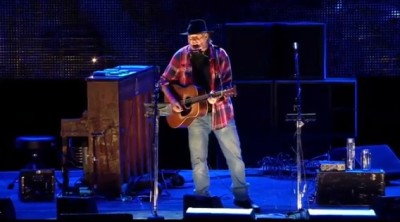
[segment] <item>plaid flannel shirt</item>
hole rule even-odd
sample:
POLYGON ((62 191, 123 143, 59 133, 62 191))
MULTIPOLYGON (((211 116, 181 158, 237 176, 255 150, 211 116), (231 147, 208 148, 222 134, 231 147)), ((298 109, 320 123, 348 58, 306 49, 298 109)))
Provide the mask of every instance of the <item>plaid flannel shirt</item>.
MULTIPOLYGON (((188 44, 175 52, 165 70, 162 74, 160 80, 161 85, 167 85, 171 83, 177 83, 182 86, 193 85, 193 78, 192 66, 190 62, 190 48, 188 44)), ((220 84, 219 76, 222 83, 222 87, 232 87, 232 72, 229 57, 224 49, 211 44, 209 45, 210 51, 210 55, 209 59, 210 63, 210 87, 212 91, 224 90, 219 88, 220 84), (216 59, 216 53, 218 54, 218 63, 216 59)), ((213 129, 220 129, 225 127, 230 120, 234 118, 234 114, 233 105, 230 97, 226 96, 221 98, 213 105, 212 114, 212 125, 213 129)), ((169 101, 174 100, 171 98, 165 97, 169 101)))

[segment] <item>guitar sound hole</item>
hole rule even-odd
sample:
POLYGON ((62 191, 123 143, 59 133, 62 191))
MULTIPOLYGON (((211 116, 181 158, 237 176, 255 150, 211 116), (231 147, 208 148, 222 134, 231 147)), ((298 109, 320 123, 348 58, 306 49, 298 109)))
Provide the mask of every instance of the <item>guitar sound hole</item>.
POLYGON ((191 111, 190 107, 186 108, 185 106, 185 108, 181 113, 182 116, 184 116, 188 115, 191 111))
POLYGON ((191 98, 189 95, 188 97, 184 97, 182 106, 183 106, 184 111, 187 110, 189 110, 190 111, 192 103, 190 100, 191 98))

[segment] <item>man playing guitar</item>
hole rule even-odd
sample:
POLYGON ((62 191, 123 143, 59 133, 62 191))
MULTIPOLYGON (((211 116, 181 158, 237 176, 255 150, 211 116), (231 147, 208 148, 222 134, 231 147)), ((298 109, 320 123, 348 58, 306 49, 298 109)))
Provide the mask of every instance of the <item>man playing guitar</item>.
POLYGON ((194 184, 195 195, 210 196, 209 189, 210 185, 209 170, 207 161, 209 134, 214 133, 227 163, 232 179, 231 189, 234 197, 234 204, 243 208, 253 208, 256 213, 260 213, 260 208, 250 199, 248 189, 249 185, 246 180, 245 167, 242 157, 240 143, 234 117, 234 110, 230 95, 236 95, 235 88, 232 88, 232 72, 229 57, 224 49, 213 44, 210 37, 212 31, 208 31, 205 21, 200 19, 190 20, 187 31, 181 34, 187 36, 188 44, 175 52, 164 72, 161 74, 160 82, 165 99, 171 104, 172 110, 171 118, 167 120, 171 127, 187 127, 188 131, 189 146, 194 184), (178 119, 183 121, 174 121, 178 119))

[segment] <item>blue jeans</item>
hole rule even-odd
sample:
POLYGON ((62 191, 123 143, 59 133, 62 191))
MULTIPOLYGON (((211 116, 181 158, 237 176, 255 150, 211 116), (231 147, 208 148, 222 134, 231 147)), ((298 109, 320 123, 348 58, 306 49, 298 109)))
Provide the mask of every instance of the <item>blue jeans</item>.
POLYGON ((206 115, 206 116, 195 119, 188 128, 188 134, 190 154, 195 191, 195 194, 200 195, 209 196, 209 189, 210 185, 209 170, 207 162, 209 135, 212 131, 217 139, 229 169, 232 182, 231 187, 233 195, 236 200, 245 200, 249 199, 248 192, 248 183, 246 182, 245 165, 242 159, 240 143, 235 123, 235 120, 231 120, 225 128, 217 130, 212 130, 211 114, 206 115))

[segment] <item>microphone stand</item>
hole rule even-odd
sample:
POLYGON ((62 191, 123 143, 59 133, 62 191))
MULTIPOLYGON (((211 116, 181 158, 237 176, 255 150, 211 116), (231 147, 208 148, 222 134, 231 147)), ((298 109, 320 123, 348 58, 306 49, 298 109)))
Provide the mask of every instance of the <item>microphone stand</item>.
POLYGON ((301 131, 301 127, 304 126, 304 122, 315 121, 315 113, 306 114, 302 114, 302 109, 301 105, 302 101, 301 94, 301 87, 299 73, 299 60, 298 47, 297 42, 293 42, 294 55, 295 69, 296 85, 297 91, 296 95, 294 108, 296 112, 295 114, 287 114, 286 121, 295 121, 296 125, 296 155, 297 173, 296 196, 296 200, 297 210, 302 210, 302 197, 305 190, 305 185, 303 192, 301 189, 301 185, 302 181, 301 177, 302 171, 302 163, 303 155, 302 150, 301 131))
POLYGON ((146 109, 150 109, 145 114, 146 117, 152 116, 153 120, 153 128, 154 132, 153 139, 153 160, 149 162, 153 162, 153 185, 151 193, 152 211, 152 215, 147 219, 158 220, 164 220, 164 217, 158 215, 158 197, 159 193, 158 184, 158 147, 159 119, 160 115, 158 102, 160 89, 160 82, 158 79, 155 83, 155 86, 153 94, 153 104, 145 104, 146 109))
POLYGON ((297 42, 294 42, 293 45, 294 51, 295 71, 297 93, 295 101, 295 110, 297 111, 296 126, 296 152, 297 174, 297 182, 296 186, 297 194, 297 210, 300 210, 302 207, 302 195, 300 190, 301 182, 301 170, 302 152, 301 131, 301 127, 305 124, 302 122, 301 105, 301 87, 299 75, 299 65, 298 60, 299 56, 297 48, 297 42))

